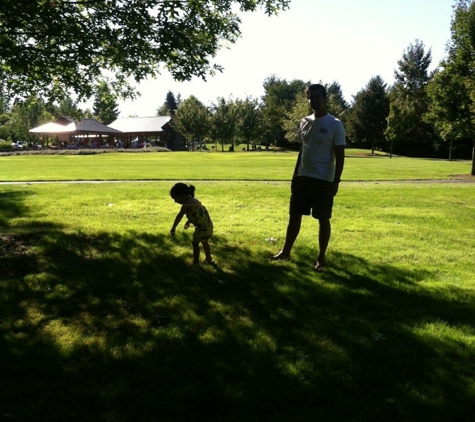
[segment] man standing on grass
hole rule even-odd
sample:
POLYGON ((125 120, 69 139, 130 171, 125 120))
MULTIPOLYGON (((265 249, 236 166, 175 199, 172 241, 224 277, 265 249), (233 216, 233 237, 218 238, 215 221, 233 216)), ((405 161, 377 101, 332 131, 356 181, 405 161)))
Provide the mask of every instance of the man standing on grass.
POLYGON ((315 270, 322 270, 326 265, 325 256, 331 233, 331 226, 330 221, 333 204, 333 197, 337 194, 344 165, 345 149, 346 144, 344 127, 342 122, 327 112, 327 95, 325 87, 319 84, 313 84, 308 87, 306 93, 310 106, 314 113, 302 119, 300 124, 298 140, 301 144, 291 184, 291 193, 289 213, 289 220, 284 245, 281 251, 271 258, 275 260, 284 260, 289 258, 292 247, 300 231, 302 216, 311 214, 314 218, 319 220, 319 252, 315 265, 315 270))

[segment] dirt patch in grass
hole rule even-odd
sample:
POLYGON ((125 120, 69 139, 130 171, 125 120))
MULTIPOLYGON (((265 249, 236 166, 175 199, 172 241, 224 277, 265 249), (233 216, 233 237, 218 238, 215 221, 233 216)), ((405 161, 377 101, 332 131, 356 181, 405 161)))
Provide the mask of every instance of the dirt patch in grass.
POLYGON ((29 248, 25 245, 27 244, 23 240, 12 235, 5 234, 0 236, 0 253, 3 257, 8 254, 21 255, 26 254, 29 248))
POLYGON ((474 181, 475 183, 475 176, 473 176, 469 174, 456 174, 452 175, 449 175, 450 178, 453 178, 459 180, 474 181))
POLYGON ((19 277, 28 273, 35 260, 33 250, 27 239, 22 237, 8 234, 2 234, 0 237, 0 274, 10 278, 19 277))

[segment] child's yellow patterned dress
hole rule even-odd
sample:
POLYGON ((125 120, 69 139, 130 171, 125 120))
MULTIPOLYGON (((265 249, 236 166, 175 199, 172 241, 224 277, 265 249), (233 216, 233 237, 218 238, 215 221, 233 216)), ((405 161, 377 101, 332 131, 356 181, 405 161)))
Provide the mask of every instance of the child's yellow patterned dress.
POLYGON ((212 236, 213 232, 213 224, 206 208, 199 201, 194 204, 192 204, 186 207, 186 216, 189 222, 195 226, 195 230, 193 236, 193 241, 196 242, 206 241, 212 236))

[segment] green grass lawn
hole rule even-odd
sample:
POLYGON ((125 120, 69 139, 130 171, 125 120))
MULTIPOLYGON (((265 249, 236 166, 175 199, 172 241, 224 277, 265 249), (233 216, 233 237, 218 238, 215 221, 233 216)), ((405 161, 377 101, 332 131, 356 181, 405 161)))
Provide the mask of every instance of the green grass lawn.
MULTIPOLYGON (((173 167, 180 178, 195 180, 196 195, 208 208, 216 227, 210 244, 217 264, 192 267, 191 232, 180 227, 175 238, 168 233, 179 206, 168 196, 172 182, 0 184, 0 358, 2 374, 0 389, 0 419, 11 421, 303 421, 471 421, 475 400, 475 184, 452 182, 401 183, 376 181, 369 176, 383 173, 384 166, 399 160, 402 179, 427 179, 435 167, 437 180, 464 173, 462 162, 377 158, 349 158, 345 180, 336 199, 327 271, 313 272, 317 241, 317 222, 306 217, 291 260, 277 263, 268 259, 282 245, 287 219, 289 184, 295 154, 243 154, 203 154, 203 157, 226 156, 193 168, 211 176, 234 167, 236 175, 263 175, 262 166, 281 168, 269 181, 202 181, 187 168, 194 154, 167 154, 163 157, 180 157, 176 163, 161 161, 167 180, 173 167)), ((96 166, 104 179, 120 179, 122 168, 135 175, 163 158, 147 158, 149 154, 136 154, 118 167, 115 159, 96 166)), ((41 168, 45 161, 28 161, 30 175, 61 180, 61 172, 41 168)), ((78 164, 63 167, 67 178, 74 178, 78 164)), ((7 174, 2 157, 1 180, 7 174)), ((19 157, 8 157, 9 167, 19 157)))
MULTIPOLYGON (((288 180, 294 170, 297 152, 245 152, 227 153, 205 152, 182 152, 152 153, 113 153, 90 155, 21 155, 0 157, 0 181, 46 181, 69 180, 226 180, 288 180)), ((362 154, 361 150, 348 149, 345 170, 343 177, 346 181, 385 180, 407 180, 454 179, 469 176, 471 169, 471 161, 452 161, 380 156, 373 157, 362 154)))

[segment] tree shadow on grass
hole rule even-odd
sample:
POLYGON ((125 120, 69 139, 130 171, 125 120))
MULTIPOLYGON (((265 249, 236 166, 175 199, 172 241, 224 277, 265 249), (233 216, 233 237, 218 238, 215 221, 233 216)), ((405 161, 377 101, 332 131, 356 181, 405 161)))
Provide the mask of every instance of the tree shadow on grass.
POLYGON ((5 420, 92 421, 303 421, 313 420, 336 421, 400 420, 409 421, 464 420, 473 404, 473 346, 442 332, 421 331, 428 325, 465 328, 473 337, 473 299, 452 293, 453 300, 425 289, 421 284, 433 274, 372 263, 354 255, 330 254, 333 265, 326 272, 316 273, 308 263, 313 261, 305 253, 297 254, 293 262, 270 262, 265 251, 256 252, 240 244, 231 244, 224 235, 212 238, 217 264, 190 267, 191 248, 187 237, 135 232, 90 234, 70 233, 51 226, 38 231, 36 223, 28 234, 13 236, 26 250, 20 262, 15 249, 3 249, 1 260, 10 273, 0 276, 1 320, 0 344, 3 379, 0 413, 5 420))
POLYGON ((28 194, 25 192, 15 190, 13 191, 0 192, 0 227, 7 227, 9 223, 9 219, 21 215, 24 211, 24 207, 22 203, 23 198, 28 194))

